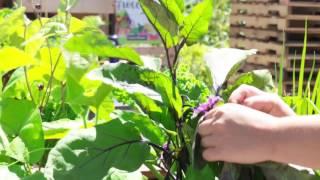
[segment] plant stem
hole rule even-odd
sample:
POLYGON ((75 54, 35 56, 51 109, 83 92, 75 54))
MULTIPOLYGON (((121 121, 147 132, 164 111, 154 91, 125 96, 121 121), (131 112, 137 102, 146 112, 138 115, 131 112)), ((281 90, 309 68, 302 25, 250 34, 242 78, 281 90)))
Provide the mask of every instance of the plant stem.
MULTIPOLYGON (((24 74, 27 86, 28 92, 29 90, 30 97, 33 103, 35 104, 35 101, 33 96, 32 93, 30 84, 27 73, 27 68, 28 67, 24 66, 24 74)), ((28 25, 24 24, 24 41, 26 41, 27 26, 28 25)))
POLYGON ((54 74, 58 65, 62 55, 62 53, 60 53, 56 62, 51 73, 49 81, 44 95, 43 96, 42 100, 40 104, 40 109, 43 110, 44 106, 48 103, 51 93, 52 84, 53 82, 54 74), (46 98, 47 96, 47 100, 46 98))
POLYGON ((25 78, 28 91, 29 91, 30 97, 33 103, 35 104, 35 102, 34 98, 32 94, 31 88, 28 77, 27 73, 27 69, 28 68, 24 67, 24 74, 25 78))
POLYGON ((156 178, 156 179, 160 180, 164 180, 164 178, 161 173, 159 173, 157 169, 155 169, 151 163, 145 163, 145 165, 152 173, 156 178))

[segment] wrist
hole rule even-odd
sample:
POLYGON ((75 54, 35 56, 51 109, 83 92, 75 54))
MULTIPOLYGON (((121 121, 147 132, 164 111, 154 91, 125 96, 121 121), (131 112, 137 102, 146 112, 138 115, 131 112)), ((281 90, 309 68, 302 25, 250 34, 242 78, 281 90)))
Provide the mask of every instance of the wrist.
POLYGON ((268 119, 268 124, 265 128, 264 130, 266 137, 265 147, 266 149, 265 154, 266 152, 265 157, 264 155, 266 161, 276 161, 277 157, 279 153, 279 147, 281 143, 280 141, 281 141, 279 137, 281 133, 280 123, 278 122, 281 122, 282 118, 280 117, 271 116, 269 120, 268 119))

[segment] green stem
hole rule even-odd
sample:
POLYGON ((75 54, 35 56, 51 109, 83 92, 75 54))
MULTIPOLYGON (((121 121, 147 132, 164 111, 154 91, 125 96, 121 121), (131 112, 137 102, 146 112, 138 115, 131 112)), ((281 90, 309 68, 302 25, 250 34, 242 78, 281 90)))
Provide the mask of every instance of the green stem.
POLYGON ((161 174, 153 165, 149 163, 145 163, 146 166, 156 178, 156 179, 160 180, 164 180, 164 178, 161 174))
POLYGON ((35 101, 33 97, 30 84, 28 78, 27 72, 27 68, 25 66, 24 69, 24 74, 25 78, 28 91, 29 91, 30 97, 33 103, 35 104, 35 101))

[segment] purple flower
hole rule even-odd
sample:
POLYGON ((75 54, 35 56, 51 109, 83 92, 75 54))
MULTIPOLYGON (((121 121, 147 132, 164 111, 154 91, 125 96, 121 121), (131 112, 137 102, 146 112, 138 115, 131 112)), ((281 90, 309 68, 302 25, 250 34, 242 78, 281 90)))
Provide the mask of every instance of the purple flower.
POLYGON ((197 107, 194 111, 196 114, 204 114, 208 112, 215 107, 215 106, 221 99, 220 97, 216 96, 214 97, 209 98, 207 102, 202 104, 197 107))

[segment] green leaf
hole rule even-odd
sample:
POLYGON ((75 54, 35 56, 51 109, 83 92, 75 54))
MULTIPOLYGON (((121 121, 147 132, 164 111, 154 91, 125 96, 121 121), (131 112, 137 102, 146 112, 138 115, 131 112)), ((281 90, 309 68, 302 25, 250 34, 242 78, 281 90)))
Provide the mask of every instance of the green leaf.
POLYGON ((89 31, 89 32, 80 33, 75 35, 75 36, 68 40, 65 46, 66 49, 71 52, 77 52, 84 56, 95 55, 101 57, 117 58, 129 61, 138 65, 143 65, 143 63, 139 55, 136 51, 132 49, 127 47, 123 47, 117 48, 112 44, 112 42, 107 39, 106 35, 105 35, 100 32, 89 31))
POLYGON ((31 56, 20 50, 16 48, 12 47, 6 47, 1 49, 0 50, 0 72, 7 72, 16 68, 34 64, 36 61, 31 56))
MULTIPOLYGON (((61 120, 58 120, 50 122, 43 122, 43 125, 44 137, 46 140, 55 139, 61 139, 65 137, 70 131, 75 129, 79 129, 83 128, 83 121, 81 120, 59 119, 61 120)), ((94 125, 91 121, 91 123, 88 122, 88 126, 91 127, 94 125)))
POLYGON ((101 179, 107 175, 108 175, 108 170, 112 167, 130 172, 136 171, 144 162, 148 156, 150 149, 144 142, 138 132, 131 123, 123 123, 119 120, 116 119, 109 122, 92 128, 76 130, 71 133, 66 137, 58 142, 54 148, 50 151, 45 169, 46 178, 59 179, 101 179))
MULTIPOLYGON (((147 17, 149 21, 157 31, 161 37, 167 47, 171 47, 176 45, 178 42, 178 36, 177 36, 179 28, 178 24, 174 15, 165 8, 165 7, 153 0, 139 0, 142 9, 147 17)), ((180 21, 181 18, 178 12, 180 10, 178 7, 168 6, 167 7, 173 10, 173 12, 175 8, 176 12, 177 18, 180 21)), ((176 5, 173 0, 172 2, 168 0, 167 0, 168 4, 169 5, 174 4, 176 5)), ((166 0, 164 0, 160 2, 165 2, 166 0)))
POLYGON ((174 130, 175 128, 175 121, 174 117, 170 112, 168 108, 162 104, 152 99, 141 93, 133 93, 130 95, 132 99, 134 99, 143 111, 145 113, 153 120, 159 123, 160 123, 166 128, 170 130, 174 130))
POLYGON ((167 106, 160 102, 161 100, 160 95, 146 87, 128 84, 123 82, 119 82, 109 79, 109 77, 105 78, 103 75, 103 70, 100 68, 89 73, 87 77, 92 80, 98 80, 112 87, 113 91, 117 91, 126 94, 127 98, 129 98, 131 102, 134 101, 133 103, 139 106, 139 108, 153 120, 162 124, 166 128, 170 130, 175 130, 175 120, 174 115, 169 111, 170 107, 167 106))
POLYGON ((182 108, 182 101, 181 97, 177 88, 173 83, 171 79, 163 73, 154 71, 149 69, 141 68, 137 66, 120 63, 116 64, 111 64, 107 66, 104 66, 103 71, 103 76, 107 78, 114 79, 118 81, 124 81, 128 83, 135 84, 139 84, 147 87, 152 89, 161 95, 163 103, 169 107, 169 111, 173 114, 174 117, 181 117, 182 113, 181 114, 182 108))
POLYGON ((150 119, 146 116, 143 116, 143 115, 131 112, 122 112, 119 114, 119 118, 124 121, 132 122, 145 138, 146 138, 152 142, 159 145, 163 145, 166 140, 164 131, 156 124, 150 119))
POLYGON ((59 9, 59 10, 63 12, 68 11, 72 10, 70 9, 72 8, 77 4, 78 0, 60 0, 59 9))
POLYGON ((160 0, 161 5, 165 7, 169 12, 166 12, 168 13, 170 12, 174 17, 176 22, 178 23, 176 24, 182 25, 184 18, 183 13, 182 15, 182 10, 180 9, 181 7, 179 6, 183 5, 183 1, 182 3, 181 0, 160 0), (176 3, 181 3, 179 4, 176 3))
POLYGON ((228 48, 219 49, 215 49, 211 48, 205 55, 204 58, 209 69, 210 69, 212 78, 213 79, 214 89, 216 90, 223 85, 223 83, 227 81, 234 73, 238 71, 241 66, 245 61, 247 57, 256 53, 256 50, 244 50, 228 48))
POLYGON ((13 138, 17 137, 21 138, 27 149, 29 154, 28 162, 33 163, 37 162, 42 158, 44 145, 44 141, 40 114, 37 108, 32 102, 21 100, 7 99, 3 99, 0 103, 0 124, 7 136, 13 138))
POLYGON ((27 176, 21 179, 24 180, 46 180, 46 179, 43 173, 38 171, 39 172, 34 173, 31 175, 27 176))
POLYGON ((193 8, 191 13, 186 17, 181 32, 184 38, 185 38, 188 45, 191 45, 198 42, 198 40, 202 38, 208 31, 209 26, 211 18, 212 18, 213 10, 213 5, 212 0, 203 0, 202 2, 198 4, 193 8))

